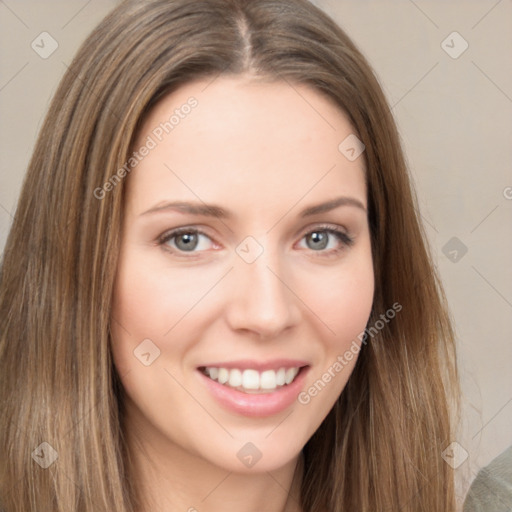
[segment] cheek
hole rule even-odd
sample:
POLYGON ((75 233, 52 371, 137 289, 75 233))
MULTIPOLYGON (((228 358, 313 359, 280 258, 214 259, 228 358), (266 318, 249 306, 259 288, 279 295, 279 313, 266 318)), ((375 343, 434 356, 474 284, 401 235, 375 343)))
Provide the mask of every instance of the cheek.
POLYGON ((152 425, 164 424, 170 426, 175 420, 169 409, 170 399, 184 411, 193 413, 187 409, 194 405, 173 378, 172 375, 183 381, 175 362, 180 362, 187 347, 187 337, 173 336, 174 332, 166 335, 172 328, 189 311, 197 293, 191 292, 187 284, 186 273, 174 272, 172 278, 166 277, 166 269, 151 263, 145 251, 127 250, 121 253, 116 281, 114 286, 111 329, 111 344, 114 363, 119 374, 130 404, 133 419, 142 417, 149 418, 152 425), (164 369, 171 369, 169 374, 164 369))
POLYGON ((374 278, 373 265, 370 251, 364 247, 353 253, 337 271, 329 269, 308 278, 307 288, 309 292, 307 296, 312 308, 324 325, 329 327, 328 332, 325 328, 320 331, 326 333, 323 338, 325 343, 333 350, 342 350, 365 329, 372 309, 374 292, 374 278))
POLYGON ((373 275, 369 273, 365 275, 355 275, 351 274, 342 276, 338 279, 332 279, 330 283, 330 289, 328 293, 324 294, 324 309, 329 312, 332 324, 337 335, 342 336, 345 331, 350 330, 349 326, 360 324, 362 319, 367 320, 371 309, 374 288, 373 283, 373 275))
POLYGON ((374 293, 374 277, 369 238, 366 244, 352 253, 338 270, 328 269, 308 278, 306 285, 308 290, 308 302, 317 317, 317 333, 321 333, 322 354, 319 358, 315 375, 311 375, 311 382, 321 379, 320 386, 326 385, 329 389, 324 395, 328 409, 343 389, 358 358, 362 339, 372 310, 374 293))
POLYGON ((134 350, 145 340, 159 340, 162 336, 164 329, 168 329, 171 319, 167 316, 167 327, 164 326, 165 319, 162 290, 163 285, 162 281, 158 281, 153 273, 148 272, 147 264, 142 264, 142 258, 137 256, 137 252, 124 249, 121 253, 117 275, 114 287, 112 313, 112 349, 116 365, 122 374, 134 368, 135 359, 134 350))
MULTIPOLYGON (((317 312, 320 319, 329 329, 318 327, 317 332, 324 332, 321 340, 322 346, 313 372, 309 375, 304 390, 297 396, 297 401, 307 414, 323 420, 332 408, 345 387, 359 357, 361 342, 372 309, 374 289, 374 277, 371 259, 363 256, 354 265, 350 265, 342 272, 331 274, 328 288, 320 288, 318 279, 316 287, 310 285, 312 292, 309 296, 312 303, 312 309, 317 312)), ((318 424, 314 423, 307 432, 311 436, 318 424)))
POLYGON ((144 251, 127 251, 126 256, 122 258, 116 282, 113 300, 113 323, 118 325, 117 332, 123 337, 128 332, 133 340, 141 341, 146 338, 159 339, 167 338, 169 333, 201 299, 207 289, 208 278, 203 271, 193 268, 180 271, 171 271, 160 264, 154 264, 148 263, 148 259, 144 251))

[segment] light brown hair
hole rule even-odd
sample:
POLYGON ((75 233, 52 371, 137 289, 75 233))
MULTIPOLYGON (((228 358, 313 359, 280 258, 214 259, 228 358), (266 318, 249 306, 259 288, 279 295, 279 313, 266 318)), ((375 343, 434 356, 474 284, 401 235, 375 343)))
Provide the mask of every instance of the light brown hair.
POLYGON ((3 257, 0 278, 0 450, 0 502, 6 512, 52 511, 65 512, 105 511, 130 512, 138 509, 136 482, 130 481, 130 462, 123 433, 122 386, 113 366, 109 343, 113 284, 116 272, 123 208, 124 179, 100 200, 93 194, 126 162, 144 116, 158 100, 181 85, 199 78, 246 74, 265 79, 307 84, 331 98, 347 114, 366 149, 364 153, 375 282, 375 295, 369 326, 397 301, 402 307, 400 314, 364 344, 354 370, 337 403, 304 448, 305 466, 300 499, 304 512, 379 511, 452 512, 455 508, 453 473, 440 454, 452 439, 452 415, 458 392, 454 337, 445 299, 430 256, 393 118, 371 67, 340 27, 307 0, 141 0, 122 2, 87 38, 64 76, 52 102, 31 159, 3 257), (57 450, 58 461, 45 470, 33 461, 30 453, 44 441, 57 450))

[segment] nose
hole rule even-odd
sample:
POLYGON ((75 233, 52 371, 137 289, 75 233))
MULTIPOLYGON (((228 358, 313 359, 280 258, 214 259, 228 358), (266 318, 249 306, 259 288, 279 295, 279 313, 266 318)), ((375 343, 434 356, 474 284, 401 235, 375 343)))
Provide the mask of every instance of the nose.
POLYGON ((294 291, 290 272, 283 270, 283 263, 275 254, 266 251, 250 264, 239 257, 231 274, 228 303, 226 310, 226 317, 231 329, 238 331, 248 331, 258 334, 261 339, 269 339, 277 337, 280 333, 298 324, 301 315, 300 310, 300 299, 294 291))

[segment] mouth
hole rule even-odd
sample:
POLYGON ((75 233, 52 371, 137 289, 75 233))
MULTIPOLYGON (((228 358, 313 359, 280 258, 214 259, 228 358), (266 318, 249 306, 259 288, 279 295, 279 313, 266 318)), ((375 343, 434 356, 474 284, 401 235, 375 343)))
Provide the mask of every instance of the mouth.
POLYGON ((271 393, 286 387, 293 383, 299 374, 307 369, 308 365, 298 366, 282 366, 276 369, 271 369, 259 370, 255 368, 229 368, 222 366, 202 366, 197 369, 208 378, 226 387, 248 394, 260 394, 271 393))
POLYGON ((307 374, 311 367, 309 363, 305 361, 285 359, 277 359, 265 362, 250 360, 223 362, 213 362, 196 368, 199 381, 218 405, 232 413, 249 417, 267 417, 283 412, 295 404, 298 395, 304 387, 307 374))

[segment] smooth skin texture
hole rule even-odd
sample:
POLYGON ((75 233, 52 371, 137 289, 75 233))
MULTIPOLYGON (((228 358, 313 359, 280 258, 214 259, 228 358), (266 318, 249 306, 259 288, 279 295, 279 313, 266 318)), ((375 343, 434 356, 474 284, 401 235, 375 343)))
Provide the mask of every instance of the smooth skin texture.
POLYGON ((357 360, 353 359, 305 405, 297 401, 279 414, 256 418, 232 412, 213 399, 196 368, 209 362, 248 359, 263 361, 279 358, 303 359, 310 365, 303 391, 315 384, 366 327, 372 306, 374 283, 363 158, 350 162, 337 147, 353 130, 346 116, 328 99, 308 86, 283 82, 264 83, 246 75, 188 83, 164 98, 152 109, 140 132, 135 148, 142 146, 154 129, 192 96, 199 102, 128 175, 121 250, 114 292, 112 342, 114 361, 127 394, 127 434, 146 506, 152 510, 218 512, 227 510, 279 512, 300 510, 297 500, 300 478, 292 482, 294 471, 301 458, 301 450, 338 399, 357 360), (219 218, 181 212, 163 205, 173 201, 215 204, 233 213, 231 218, 219 218), (162 353, 150 366, 144 366, 134 355, 135 348, 149 338, 162 353), (362 205, 347 204, 302 218, 302 210, 342 196, 352 198, 362 205), (249 264, 235 250, 248 237, 254 237, 264 252, 249 264), (236 454, 249 441, 263 454, 252 468, 245 467, 236 454), (196 239, 169 233, 182 227, 203 231, 196 239), (352 244, 325 231, 325 225, 351 237, 352 244))

